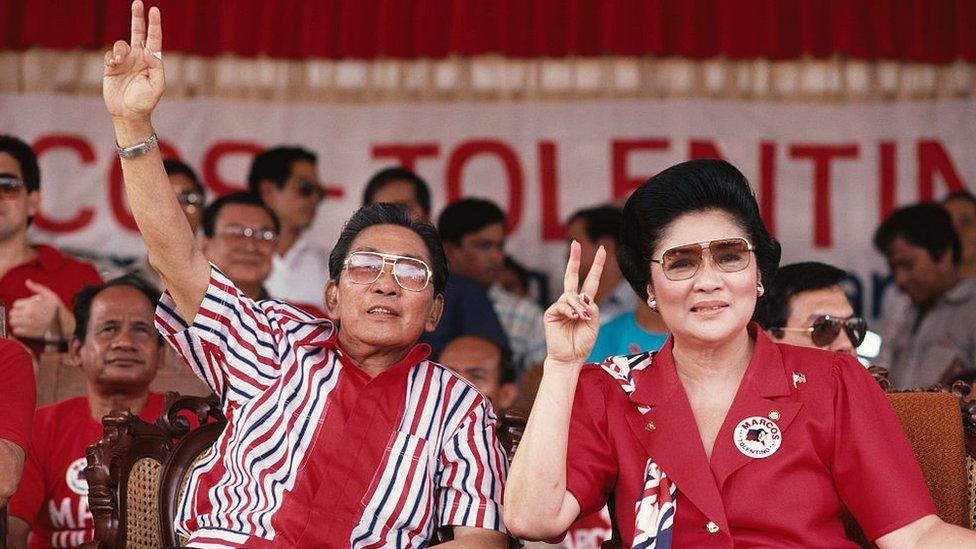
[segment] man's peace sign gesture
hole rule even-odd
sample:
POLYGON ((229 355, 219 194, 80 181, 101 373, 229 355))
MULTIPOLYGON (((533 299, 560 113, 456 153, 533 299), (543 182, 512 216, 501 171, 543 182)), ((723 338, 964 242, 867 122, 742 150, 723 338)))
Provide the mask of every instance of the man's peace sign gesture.
POLYGON ((143 119, 148 118, 164 91, 165 85, 161 56, 162 42, 161 20, 159 9, 154 7, 149 10, 148 27, 145 19, 144 6, 141 0, 135 0, 132 5, 131 37, 128 44, 123 40, 116 41, 111 51, 105 53, 105 67, 103 81, 103 97, 110 115, 114 118, 143 119))
POLYGON ((567 364, 582 364, 589 355, 594 345, 599 328, 599 310, 593 298, 598 288, 606 256, 606 252, 602 246, 598 250, 580 289, 579 284, 579 276, 581 248, 578 242, 572 241, 564 279, 564 291, 556 302, 546 310, 544 317, 548 357, 546 363, 567 364))

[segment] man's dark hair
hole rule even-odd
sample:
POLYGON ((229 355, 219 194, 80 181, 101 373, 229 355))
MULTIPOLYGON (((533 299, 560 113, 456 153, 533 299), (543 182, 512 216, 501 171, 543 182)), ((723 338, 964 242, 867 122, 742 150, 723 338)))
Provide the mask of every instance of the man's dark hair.
POLYGON ((205 196, 205 191, 203 186, 194 170, 189 165, 182 161, 177 159, 165 159, 163 162, 165 171, 167 175, 172 175, 177 174, 186 176, 192 183, 196 191, 205 196))
POLYGON ((529 289, 530 281, 530 274, 528 270, 511 256, 506 254, 504 257, 504 267, 513 271, 521 284, 527 289, 529 289))
POLYGON ((840 285, 847 277, 847 273, 843 270, 827 264, 816 262, 801 262, 780 267, 776 272, 772 280, 765 284, 765 296, 762 312, 757 319, 764 329, 786 327, 790 312, 790 303, 793 297, 804 292, 818 290, 840 285))
POLYGON ((254 157, 248 175, 248 189, 252 193, 260 197, 260 182, 267 180, 274 181, 279 189, 283 188, 285 183, 291 175, 293 163, 300 161, 304 161, 317 165, 317 156, 309 150, 295 146, 280 146, 268 149, 254 157))
POLYGON ((573 213, 567 221, 567 225, 579 220, 583 221, 584 229, 587 236, 592 242, 608 237, 619 243, 619 235, 623 220, 623 213, 621 209, 612 205, 606 205, 580 210, 573 213))
POLYGON ((448 274, 447 262, 440 239, 435 228, 428 223, 413 220, 404 209, 393 204, 381 203, 360 207, 344 226, 329 258, 330 278, 338 284, 343 268, 343 263, 355 238, 365 229, 378 225, 393 225, 407 228, 417 234, 425 244, 429 254, 432 272, 432 280, 435 296, 444 293, 448 274))
POLYGON ((951 249, 952 264, 958 264, 961 259, 961 245, 949 214, 941 205, 933 203, 922 203, 905 207, 897 210, 884 220, 874 234, 874 246, 880 253, 887 254, 888 248, 895 239, 900 237, 910 244, 925 249, 934 262, 938 262, 946 251, 951 249))
POLYGON ((404 181, 409 183, 413 186, 414 196, 428 218, 431 213, 431 198, 428 184, 421 177, 412 171, 402 167, 389 167, 378 172, 370 178, 363 193, 362 205, 372 204, 374 195, 389 184, 396 181, 404 181))
POLYGON ((276 233, 280 232, 280 222, 276 214, 257 196, 248 192, 240 191, 224 195, 216 199, 203 210, 201 223, 203 228, 204 236, 212 239, 215 233, 216 223, 220 212, 225 206, 237 204, 251 206, 259 208, 263 210, 268 214, 272 221, 273 226, 276 233))
POLYGON ((37 157, 30 145, 18 138, 10 135, 0 135, 0 152, 6 153, 10 155, 18 162, 23 180, 24 185, 28 193, 38 191, 40 186, 40 171, 37 157))
MULTIPOLYGON (((92 304, 97 295, 109 288, 123 286, 131 287, 141 292, 147 298, 154 311, 159 303, 160 293, 154 287, 137 274, 130 273, 110 280, 104 283, 95 285, 86 285, 74 295, 72 309, 76 322, 74 333, 79 342, 83 343, 86 339, 92 304)), ((164 338, 157 331, 158 340, 161 345, 164 338)))
POLYGON ((696 212, 719 211, 729 215, 744 231, 753 245, 761 280, 765 283, 772 279, 779 263, 781 248, 765 228, 760 215, 757 201, 745 176, 731 164, 725 161, 712 159, 700 159, 680 163, 657 174, 634 191, 624 207, 617 257, 621 271, 637 294, 646 302, 652 256, 669 226, 683 215, 696 212))
POLYGON ((490 225, 500 223, 504 226, 506 220, 505 215, 497 205, 490 201, 477 198, 465 198, 449 204, 440 214, 437 227, 443 241, 459 245, 465 235, 479 231, 490 225))

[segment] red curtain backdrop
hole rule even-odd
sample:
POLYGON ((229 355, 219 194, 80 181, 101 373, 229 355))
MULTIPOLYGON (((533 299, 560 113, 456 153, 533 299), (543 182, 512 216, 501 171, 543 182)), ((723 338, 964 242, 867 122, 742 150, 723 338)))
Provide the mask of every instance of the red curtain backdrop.
MULTIPOLYGON (((700 59, 723 55, 732 59, 793 59, 803 57, 823 58, 835 55, 867 60, 885 59, 931 63, 976 62, 976 1, 970 0, 148 0, 163 10, 164 50, 208 56, 227 54, 294 59, 312 58, 399 59, 495 54, 516 58, 621 55, 677 56, 700 59)), ((126 0, 0 0, 0 49, 17 50, 33 47, 56 49, 104 49, 115 40, 128 37, 129 5, 126 0)))

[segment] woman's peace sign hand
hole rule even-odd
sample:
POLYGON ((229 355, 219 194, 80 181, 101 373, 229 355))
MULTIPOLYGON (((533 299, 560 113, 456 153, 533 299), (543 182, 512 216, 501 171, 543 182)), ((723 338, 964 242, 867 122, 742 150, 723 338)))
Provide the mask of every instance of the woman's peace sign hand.
POLYGON ((153 6, 149 11, 147 28, 144 11, 144 6, 141 0, 135 0, 132 4, 131 38, 128 44, 123 40, 115 41, 112 50, 105 53, 105 67, 103 79, 103 97, 107 108, 112 118, 139 119, 147 119, 164 91, 165 85, 161 56, 162 42, 161 20, 159 9, 153 6))
POLYGON ((576 365, 584 363, 592 350, 599 328, 599 310, 594 300, 606 258, 606 253, 602 245, 598 250, 581 288, 579 288, 579 276, 581 249, 579 242, 572 241, 564 279, 564 293, 545 311, 544 320, 548 355, 547 362, 568 365, 576 365))

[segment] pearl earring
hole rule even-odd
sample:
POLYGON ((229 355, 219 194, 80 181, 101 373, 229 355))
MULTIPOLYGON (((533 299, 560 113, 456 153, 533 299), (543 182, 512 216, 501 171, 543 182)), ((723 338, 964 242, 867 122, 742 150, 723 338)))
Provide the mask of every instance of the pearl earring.
POLYGON ((648 305, 652 310, 657 311, 657 303, 655 298, 651 296, 648 300, 648 305))

